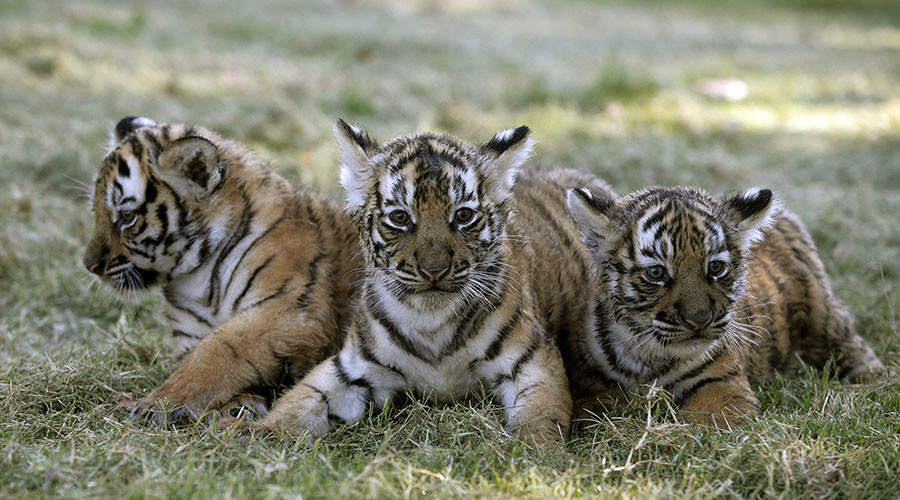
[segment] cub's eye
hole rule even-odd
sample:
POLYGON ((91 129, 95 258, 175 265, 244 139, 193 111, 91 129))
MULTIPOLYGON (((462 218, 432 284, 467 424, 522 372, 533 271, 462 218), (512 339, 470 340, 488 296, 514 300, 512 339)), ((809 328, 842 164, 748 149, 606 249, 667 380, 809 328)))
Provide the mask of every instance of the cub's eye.
POLYGON ((388 215, 389 220, 394 224, 399 227, 405 226, 409 223, 410 217, 408 213, 402 210, 395 210, 388 215))
POLYGON ((644 269, 644 275, 646 279, 652 282, 661 282, 665 280, 667 276, 667 272, 664 266, 658 265, 654 265, 644 269))
POLYGON ((719 277, 725 274, 726 270, 726 264, 722 261, 717 260, 709 262, 708 267, 708 272, 709 276, 714 278, 719 277))
POLYGON ((137 216, 135 212, 131 211, 121 211, 118 217, 117 224, 121 230, 133 226, 137 220, 137 216))
POLYGON ((457 210, 454 217, 454 222, 459 225, 463 225, 468 223, 472 221, 474 217, 475 213, 471 208, 464 207, 457 210))

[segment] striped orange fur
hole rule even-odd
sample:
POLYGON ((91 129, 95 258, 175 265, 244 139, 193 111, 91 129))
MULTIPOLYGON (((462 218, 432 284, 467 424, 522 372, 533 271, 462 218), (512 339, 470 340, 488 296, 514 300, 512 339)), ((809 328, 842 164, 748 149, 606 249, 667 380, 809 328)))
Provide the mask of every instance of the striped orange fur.
POLYGON ((738 424, 759 405, 750 384, 767 381, 775 371, 787 367, 797 356, 820 369, 833 357, 838 377, 849 382, 869 380, 883 368, 880 361, 854 328, 849 314, 833 293, 812 239, 796 215, 779 207, 770 191, 754 188, 737 195, 716 198, 699 189, 652 187, 618 198, 594 195, 589 188, 569 191, 568 201, 597 267, 596 293, 588 319, 587 334, 568 350, 573 353, 568 367, 579 418, 603 411, 603 405, 643 384, 654 384, 670 391, 686 420, 724 426, 738 424))
POLYGON ((94 185, 93 208, 96 218, 95 230, 84 256, 84 265, 124 299, 137 299, 152 286, 161 286, 165 298, 164 313, 172 329, 176 352, 183 357, 182 363, 163 385, 139 402, 135 415, 158 423, 185 417, 195 419, 208 410, 226 412, 245 407, 260 416, 268 411, 265 399, 251 389, 272 388, 304 375, 315 364, 334 352, 342 339, 348 319, 349 303, 358 291, 352 273, 362 262, 354 229, 336 202, 293 187, 243 147, 204 128, 177 124, 157 124, 146 118, 127 117, 116 125, 113 148, 102 161, 94 185))
POLYGON ((504 407, 509 429, 524 439, 553 447, 568 434, 572 406, 566 377, 555 340, 569 323, 578 324, 584 304, 565 279, 554 279, 562 271, 584 277, 589 261, 583 248, 583 264, 571 262, 569 252, 580 246, 577 227, 566 213, 564 187, 595 182, 590 176, 571 171, 537 172, 516 173, 532 150, 526 126, 502 132, 483 145, 476 147, 444 134, 421 134, 401 137, 382 145, 357 128, 339 121, 335 131, 343 151, 342 182, 349 193, 347 205, 358 225, 367 265, 367 274, 344 349, 318 366, 279 401, 259 427, 318 437, 335 424, 357 422, 371 402, 380 407, 392 396, 409 390, 452 401, 483 387, 504 407))

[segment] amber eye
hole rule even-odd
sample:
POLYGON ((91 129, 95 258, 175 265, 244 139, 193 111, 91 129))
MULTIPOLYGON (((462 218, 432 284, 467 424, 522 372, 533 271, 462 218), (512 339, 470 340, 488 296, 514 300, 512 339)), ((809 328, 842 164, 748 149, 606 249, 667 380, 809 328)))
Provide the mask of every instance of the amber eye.
POLYGON ((726 268, 726 264, 722 261, 717 260, 715 261, 711 261, 708 265, 708 275, 714 278, 719 277, 725 274, 726 268))
POLYGON ((136 221, 137 217, 136 212, 126 210, 119 213, 117 222, 116 223, 120 230, 128 228, 134 225, 136 221))
POLYGON ((454 222, 458 225, 464 225, 472 221, 474 217, 475 213, 471 208, 464 207, 457 210, 454 217, 454 222))
POLYGON ((388 215, 389 220, 395 225, 399 227, 405 227, 409 222, 410 218, 409 214, 405 211, 401 210, 395 210, 388 215))
POLYGON ((661 282, 665 280, 667 276, 667 272, 664 266, 658 265, 654 265, 644 269, 644 277, 648 280, 652 282, 661 282))

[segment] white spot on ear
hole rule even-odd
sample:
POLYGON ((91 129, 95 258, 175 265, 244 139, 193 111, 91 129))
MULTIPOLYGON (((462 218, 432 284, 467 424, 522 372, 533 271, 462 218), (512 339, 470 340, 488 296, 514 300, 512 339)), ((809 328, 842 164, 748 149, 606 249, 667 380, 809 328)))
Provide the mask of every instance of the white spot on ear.
POLYGON ((131 121, 137 127, 152 127, 156 125, 156 122, 151 119, 144 117, 138 117, 131 121))
MULTIPOLYGON (((738 222, 738 229, 741 233, 740 245, 743 250, 747 250, 757 242, 762 241, 765 236, 763 232, 766 228, 774 224, 776 214, 780 211, 781 203, 773 194, 769 205, 758 213, 745 218, 738 222)), ((751 187, 744 191, 739 197, 744 200, 752 201, 759 197, 762 189, 758 187, 751 187)))
POLYGON ((616 232, 609 217, 590 204, 577 193, 581 193, 593 202, 594 198, 593 193, 586 188, 569 189, 566 196, 568 207, 581 231, 583 241, 596 262, 603 262, 609 259, 612 251, 609 241, 616 232))
MULTIPOLYGON (((347 194, 346 208, 352 213, 357 211, 365 202, 372 175, 372 170, 369 164, 368 152, 363 149, 358 142, 348 135, 338 123, 334 123, 333 130, 342 154, 339 179, 347 194)), ((352 125, 346 124, 356 136, 363 134, 362 130, 352 125)))

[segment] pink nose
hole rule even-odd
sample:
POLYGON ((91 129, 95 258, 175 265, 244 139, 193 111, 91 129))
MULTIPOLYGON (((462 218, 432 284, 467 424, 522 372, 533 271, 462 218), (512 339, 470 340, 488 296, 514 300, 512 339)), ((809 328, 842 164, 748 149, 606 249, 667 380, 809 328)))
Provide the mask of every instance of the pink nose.
POLYGON ((710 324, 712 317, 712 311, 699 311, 701 312, 691 313, 686 315, 682 314, 681 317, 683 324, 696 331, 702 330, 710 324))
POLYGON ((419 266, 419 271, 423 274, 433 282, 435 282, 445 275, 446 275, 449 270, 449 266, 443 264, 438 265, 433 265, 419 266))

